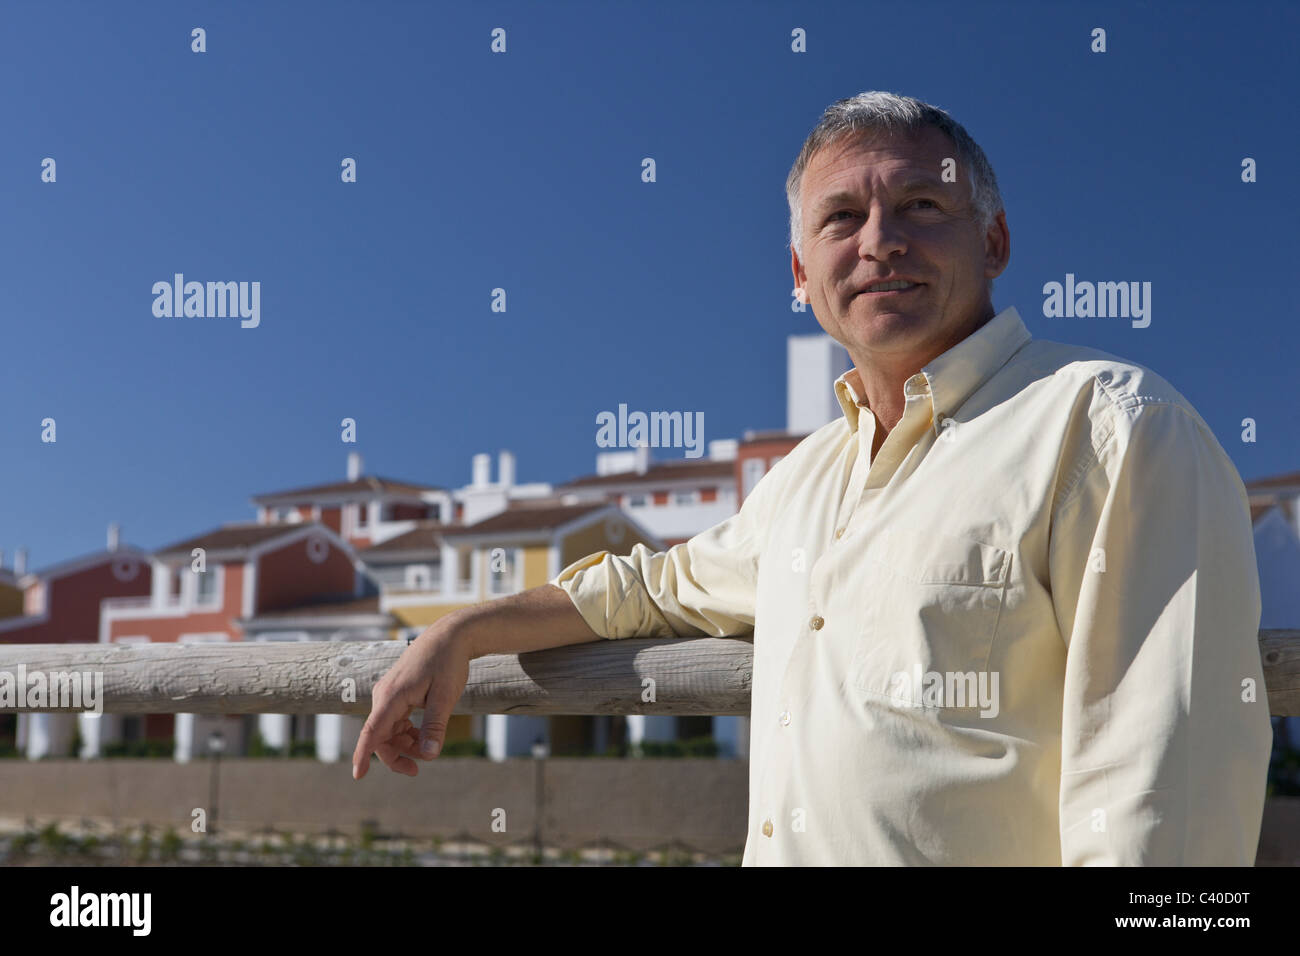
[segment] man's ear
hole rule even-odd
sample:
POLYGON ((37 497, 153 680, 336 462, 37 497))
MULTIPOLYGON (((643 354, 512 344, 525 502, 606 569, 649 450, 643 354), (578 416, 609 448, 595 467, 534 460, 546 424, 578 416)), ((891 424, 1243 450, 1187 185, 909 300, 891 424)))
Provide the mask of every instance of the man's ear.
POLYGON ((806 278, 802 273, 802 267, 797 254, 792 247, 791 250, 791 264, 795 287, 792 291, 795 296, 801 303, 808 304, 808 298, 804 286, 806 278))

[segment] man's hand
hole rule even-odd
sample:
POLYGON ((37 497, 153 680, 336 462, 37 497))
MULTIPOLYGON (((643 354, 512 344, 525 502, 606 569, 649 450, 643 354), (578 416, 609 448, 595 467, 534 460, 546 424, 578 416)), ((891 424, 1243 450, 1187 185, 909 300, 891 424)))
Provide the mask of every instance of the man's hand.
POLYGON ((353 777, 359 780, 368 770, 370 753, 375 752, 390 770, 412 776, 419 774, 416 759, 432 759, 441 750, 452 710, 466 687, 470 659, 487 654, 518 654, 601 640, 577 610, 563 588, 547 584, 475 606, 461 608, 439 619, 410 644, 373 690, 371 712, 360 735, 353 759, 353 777), (408 717, 417 707, 424 710, 424 722, 418 730, 408 717), (421 749, 428 743, 432 751, 421 749))
POLYGON ((353 775, 356 780, 366 775, 372 751, 393 771, 411 776, 419 774, 415 759, 432 760, 441 750, 452 711, 467 683, 471 655, 465 630, 458 626, 459 616, 452 614, 437 621, 410 643, 394 665, 373 688, 371 712, 361 732, 353 757, 353 775), (424 710, 422 726, 418 730, 408 716, 418 707, 424 710))

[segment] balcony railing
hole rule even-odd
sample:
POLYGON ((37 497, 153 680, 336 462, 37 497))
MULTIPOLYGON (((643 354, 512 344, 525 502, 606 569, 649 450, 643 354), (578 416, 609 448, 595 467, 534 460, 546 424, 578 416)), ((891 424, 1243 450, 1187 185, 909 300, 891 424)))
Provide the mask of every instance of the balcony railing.
MULTIPOLYGON (((113 713, 369 713, 372 688, 407 646, 401 641, 270 644, 255 642, 182 645, 166 643, 133 645, 91 644, 0 645, 0 671, 83 672, 103 672, 103 711, 113 713), (345 686, 356 690, 353 702, 343 701, 345 686)), ((467 687, 453 713, 461 714, 585 715, 590 714, 749 715, 753 643, 741 638, 641 639, 599 641, 519 655, 492 655, 472 660, 467 687), (655 701, 642 701, 645 678, 655 681, 655 701)), ((1300 716, 1300 630, 1266 630, 1259 634, 1269 709, 1273 716, 1300 716)), ((20 711, 74 711, 80 708, 24 707, 20 711)))

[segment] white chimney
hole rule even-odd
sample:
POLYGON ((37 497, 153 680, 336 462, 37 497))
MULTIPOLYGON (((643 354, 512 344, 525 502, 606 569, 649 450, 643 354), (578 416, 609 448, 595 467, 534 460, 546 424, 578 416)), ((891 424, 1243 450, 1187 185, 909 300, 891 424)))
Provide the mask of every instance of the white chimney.
POLYGON ((26 573, 27 557, 27 548, 19 548, 15 550, 13 572, 16 577, 20 577, 26 573))
POLYGON ((635 448, 635 469, 638 474, 643 474, 647 471, 650 460, 650 450, 648 444, 641 444, 635 448))
POLYGON ((361 476, 363 464, 362 457, 359 452, 353 451, 348 453, 347 462, 347 481, 357 481, 361 476))
POLYGON ((4 553, 3 549, 0 549, 0 569, 3 569, 4 565, 4 553))
POLYGON ((107 548, 110 552, 118 550, 120 539, 120 524, 113 522, 108 525, 107 540, 107 548))
POLYGON ((498 482, 503 488, 510 489, 515 483, 515 457, 509 450, 503 450, 499 453, 498 482))
POLYGON ((487 487, 490 483, 490 477, 491 455, 484 453, 473 455, 472 462, 472 487, 487 487))

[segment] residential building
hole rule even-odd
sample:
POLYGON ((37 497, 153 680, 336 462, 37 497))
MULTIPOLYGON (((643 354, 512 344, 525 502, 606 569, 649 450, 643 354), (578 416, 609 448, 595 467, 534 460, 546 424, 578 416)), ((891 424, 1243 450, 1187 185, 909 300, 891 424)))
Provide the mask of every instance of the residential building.
MULTIPOLYGON (((361 596, 365 574, 350 545, 328 526, 314 522, 277 524, 233 523, 159 549, 152 557, 149 596, 135 599, 110 599, 103 602, 99 622, 99 641, 123 644, 162 642, 198 643, 278 638, 275 626, 264 626, 264 616, 280 610, 295 609, 331 601, 351 600, 361 596)), ((313 715, 259 715, 256 721, 203 715, 150 715, 145 726, 145 737, 174 737, 176 759, 182 763, 203 752, 204 743, 212 732, 220 731, 236 754, 246 745, 254 725, 269 747, 287 747, 293 739, 312 739, 316 729, 313 715)), ((139 718, 101 719, 100 745, 114 739, 139 718)), ((299 621, 293 625, 297 633, 318 633, 299 621)), ((96 756, 98 745, 86 755, 96 756)))
MULTIPOLYGON (((98 641, 101 602, 107 599, 134 599, 150 592, 149 555, 138 548, 120 543, 120 527, 115 524, 109 526, 106 550, 64 561, 31 573, 26 570, 27 556, 24 548, 15 553, 14 569, 5 577, 22 593, 22 613, 0 619, 0 644, 91 643, 98 641)), ((13 726, 0 728, 0 736, 13 732, 16 748, 31 759, 68 754, 78 732, 83 740, 92 742, 103 720, 82 714, 41 713, 10 715, 0 719, 13 726)))
POLYGON ((318 521, 355 547, 363 548, 403 533, 419 520, 453 520, 454 505, 451 493, 443 488, 362 474, 362 457, 357 451, 348 454, 346 480, 257 495, 252 498, 259 524, 287 524, 318 521))

